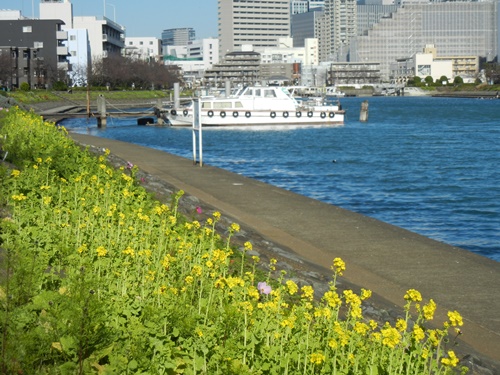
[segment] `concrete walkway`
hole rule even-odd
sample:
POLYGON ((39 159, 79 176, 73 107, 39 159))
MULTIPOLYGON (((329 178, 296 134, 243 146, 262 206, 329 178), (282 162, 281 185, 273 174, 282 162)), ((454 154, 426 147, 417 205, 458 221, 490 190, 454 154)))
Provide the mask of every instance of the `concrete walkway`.
POLYGON ((435 319, 440 322, 446 320, 447 311, 459 310, 464 320, 461 338, 465 346, 469 346, 484 358, 492 360, 496 365, 500 365, 500 263, 430 239, 397 227, 251 179, 207 165, 201 167, 193 165, 193 161, 156 150, 118 141, 79 134, 69 134, 73 139, 81 144, 107 148, 115 155, 138 166, 142 170, 196 197, 201 201, 216 208, 242 226, 250 228, 270 241, 290 250, 298 256, 331 274, 328 269, 334 257, 341 257, 348 265, 344 276, 347 281, 370 290, 397 306, 405 305, 403 297, 408 289, 414 288, 421 292, 425 301, 432 297, 438 305, 438 311, 435 319))

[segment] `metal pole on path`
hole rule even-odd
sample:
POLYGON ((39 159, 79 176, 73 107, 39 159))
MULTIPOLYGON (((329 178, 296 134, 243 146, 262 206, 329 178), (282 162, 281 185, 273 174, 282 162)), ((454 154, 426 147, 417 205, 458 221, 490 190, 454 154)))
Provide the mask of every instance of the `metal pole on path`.
POLYGON ((203 165, 203 161, 202 157, 203 153, 202 142, 202 134, 201 111, 201 105, 199 99, 193 99, 193 120, 192 124, 193 144, 193 164, 197 164, 197 153, 196 136, 196 132, 198 132, 199 163, 199 166, 202 167, 203 165))
POLYGON ((102 94, 97 97, 97 107, 98 113, 97 124, 99 128, 104 127, 106 127, 107 121, 106 105, 105 98, 102 94))
POLYGON ((368 101, 366 100, 361 103, 360 118, 360 122, 367 122, 368 120, 368 101))

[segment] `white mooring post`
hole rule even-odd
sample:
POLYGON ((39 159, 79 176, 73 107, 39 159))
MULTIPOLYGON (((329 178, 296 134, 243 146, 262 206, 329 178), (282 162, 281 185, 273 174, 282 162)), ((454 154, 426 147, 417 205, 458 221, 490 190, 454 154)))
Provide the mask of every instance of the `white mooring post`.
POLYGON ((107 123, 107 114, 105 98, 102 94, 97 97, 97 112, 98 110, 97 124, 99 128, 104 127, 106 127, 107 123))
POLYGON ((193 164, 197 164, 198 161, 200 167, 202 167, 203 163, 202 157, 203 153, 202 142, 202 134, 201 111, 201 104, 199 99, 193 99, 193 121, 192 125, 193 143, 193 164), (199 152, 197 155, 197 137, 196 133, 198 133, 198 144, 199 152), (199 162, 197 159, 199 153, 199 162))
POLYGON ((361 103, 360 118, 360 122, 367 122, 368 120, 368 106, 369 108, 368 101, 366 100, 361 103))

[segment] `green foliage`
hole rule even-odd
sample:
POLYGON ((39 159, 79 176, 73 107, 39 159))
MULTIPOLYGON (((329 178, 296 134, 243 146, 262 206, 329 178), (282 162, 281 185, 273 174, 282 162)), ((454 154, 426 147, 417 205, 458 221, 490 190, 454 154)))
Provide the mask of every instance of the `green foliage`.
POLYGON ((55 81, 53 85, 53 90, 58 91, 64 91, 68 90, 68 86, 65 82, 61 81, 55 81))
POLYGON ((463 79, 461 78, 463 77, 458 76, 457 75, 454 79, 453 83, 456 85, 460 85, 464 83, 463 79))
POLYGON ((274 259, 268 266, 269 274, 256 273, 259 258, 246 259, 252 245, 248 243, 234 256, 230 238, 239 230, 239 225, 232 223, 224 240, 215 230, 221 214, 215 211, 206 219, 189 221, 178 214, 177 205, 183 194, 182 190, 172 197, 171 206, 153 200, 137 180, 135 167, 112 168, 106 163, 107 149, 96 158, 72 143, 64 130, 44 122, 34 114, 14 109, 0 117, 1 134, 10 157, 20 168, 1 171, 0 195, 9 208, 9 216, 0 220, 0 238, 3 255, 0 290, 0 323, 3 329, 0 371, 7 374, 278 374, 377 374, 418 373, 449 374, 458 361, 452 350, 447 351, 448 329, 462 325, 460 314, 451 311, 442 329, 429 328, 436 307, 432 300, 425 305, 418 291, 410 290, 406 296, 406 315, 393 326, 363 319, 361 304, 371 293, 363 289, 359 296, 351 291, 338 292, 335 279, 346 269, 343 261, 337 257, 332 264, 333 279, 327 292, 315 302, 313 288, 306 285, 300 288, 282 272, 278 277, 274 259))
POLYGON ((30 91, 31 87, 30 86, 27 82, 22 82, 20 86, 20 90, 23 91, 30 91))
POLYGON ((432 85, 434 82, 433 78, 431 77, 433 76, 426 76, 424 80, 424 82, 428 84, 428 85, 432 85))

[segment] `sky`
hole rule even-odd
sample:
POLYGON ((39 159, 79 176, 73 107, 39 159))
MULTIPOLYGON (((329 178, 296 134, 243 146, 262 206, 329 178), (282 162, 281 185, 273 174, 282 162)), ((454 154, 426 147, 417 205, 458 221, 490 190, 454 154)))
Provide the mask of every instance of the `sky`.
MULTIPOLYGON (((190 27, 194 29, 196 34, 196 39, 212 37, 217 37, 217 0, 106 0, 70 0, 73 5, 73 16, 103 16, 105 10, 106 17, 117 22, 126 28, 126 36, 133 37, 154 37, 161 38, 161 32, 166 29, 190 27)), ((20 10, 24 16, 32 18, 34 9, 34 17, 39 18, 39 0, 0 0, 0 9, 20 10)))

